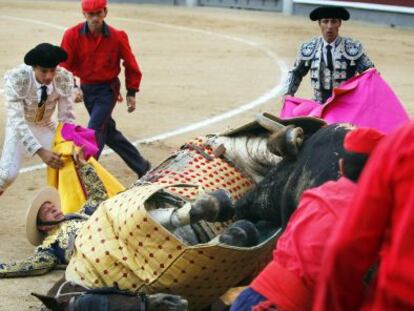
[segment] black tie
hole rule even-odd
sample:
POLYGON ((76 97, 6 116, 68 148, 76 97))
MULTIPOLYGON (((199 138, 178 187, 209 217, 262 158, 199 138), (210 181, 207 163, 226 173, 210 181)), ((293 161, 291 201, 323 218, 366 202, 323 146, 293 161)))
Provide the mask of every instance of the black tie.
POLYGON ((333 66, 332 55, 331 51, 332 47, 331 45, 327 45, 326 47, 327 51, 327 65, 328 69, 332 72, 333 70, 333 66))
POLYGON ((47 86, 41 86, 41 93, 40 100, 38 104, 38 109, 37 109, 35 118, 35 122, 39 122, 42 121, 44 115, 45 109, 45 104, 48 96, 47 93, 47 86))
POLYGON ((38 107, 41 107, 46 101, 48 96, 47 93, 47 87, 48 86, 45 85, 41 86, 41 93, 40 102, 38 103, 38 107))

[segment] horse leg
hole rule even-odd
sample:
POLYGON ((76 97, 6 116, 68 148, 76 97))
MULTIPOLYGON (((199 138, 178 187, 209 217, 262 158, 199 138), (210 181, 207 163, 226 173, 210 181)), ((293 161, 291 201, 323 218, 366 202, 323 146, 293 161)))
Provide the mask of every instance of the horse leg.
POLYGON ((202 220, 213 222, 220 222, 228 220, 232 218, 234 214, 234 210, 229 192, 223 188, 209 193, 201 195, 192 203, 187 203, 179 208, 174 208, 154 209, 149 211, 150 215, 166 228, 171 231, 183 226, 196 223, 202 220))

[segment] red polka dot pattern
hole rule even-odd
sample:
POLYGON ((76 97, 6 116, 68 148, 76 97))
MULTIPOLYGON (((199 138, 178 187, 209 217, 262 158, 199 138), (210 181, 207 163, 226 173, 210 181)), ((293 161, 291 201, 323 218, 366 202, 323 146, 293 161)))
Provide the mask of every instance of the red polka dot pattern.
MULTIPOLYGON (((228 189, 234 200, 237 200, 253 187, 254 182, 222 157, 216 157, 211 147, 205 144, 205 137, 200 137, 187 143, 183 146, 189 146, 180 149, 177 153, 185 153, 185 157, 181 157, 179 166, 173 159, 166 160, 158 169, 151 172, 149 178, 155 180, 155 183, 168 184, 179 183, 200 184, 208 192, 213 191, 219 188, 224 188, 228 189), (196 150, 191 148, 192 144, 203 150, 211 159, 210 161, 196 150)), ((187 199, 193 200, 196 195, 194 188, 179 188, 171 187, 170 190, 187 199)))

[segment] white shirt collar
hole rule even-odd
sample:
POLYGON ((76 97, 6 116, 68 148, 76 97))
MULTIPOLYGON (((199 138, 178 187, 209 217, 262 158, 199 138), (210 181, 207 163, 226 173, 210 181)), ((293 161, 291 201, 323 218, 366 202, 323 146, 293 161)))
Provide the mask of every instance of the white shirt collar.
POLYGON ((336 41, 339 39, 337 37, 333 42, 329 43, 327 43, 323 38, 323 47, 326 48, 326 46, 330 45, 331 47, 332 45, 332 49, 334 49, 336 45, 336 41))

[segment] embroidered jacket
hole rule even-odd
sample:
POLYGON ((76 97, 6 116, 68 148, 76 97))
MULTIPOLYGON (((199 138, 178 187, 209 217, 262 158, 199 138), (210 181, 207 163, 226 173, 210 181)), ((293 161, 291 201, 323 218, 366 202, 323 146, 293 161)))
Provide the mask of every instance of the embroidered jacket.
POLYGON ((355 75, 375 66, 365 53, 361 43, 350 38, 344 37, 338 37, 335 42, 335 49, 332 56, 333 64, 333 72, 328 69, 323 60, 323 53, 324 41, 322 37, 316 37, 301 45, 298 56, 295 62, 293 69, 290 71, 285 89, 285 94, 294 95, 298 89, 303 77, 310 71, 311 83, 314 90, 314 99, 319 102, 324 103, 331 95, 332 89, 338 86, 343 82, 355 75))
POLYGON ((59 264, 67 264, 71 258, 75 238, 83 224, 96 209, 100 203, 108 198, 103 184, 96 173, 93 167, 89 164, 85 164, 79 170, 81 179, 86 189, 88 198, 82 208, 80 214, 75 214, 69 215, 68 219, 63 222, 50 231, 41 245, 37 247, 33 255, 26 259, 5 264, 0 264, 0 278, 11 277, 31 276, 45 274, 59 264))
POLYGON ((7 115, 7 125, 13 128, 20 141, 23 143, 25 149, 30 155, 34 155, 41 147, 41 145, 33 134, 29 125, 49 127, 53 129, 57 126, 51 119, 57 104, 58 108, 58 118, 59 122, 68 123, 73 123, 75 118, 73 112, 73 102, 71 98, 73 86, 73 75, 61 67, 57 67, 55 76, 52 83, 53 87, 52 93, 48 95, 45 105, 45 109, 43 117, 40 121, 35 121, 38 108, 39 99, 37 93, 38 90, 35 81, 34 71, 31 67, 23 64, 5 73, 4 85, 7 115))

